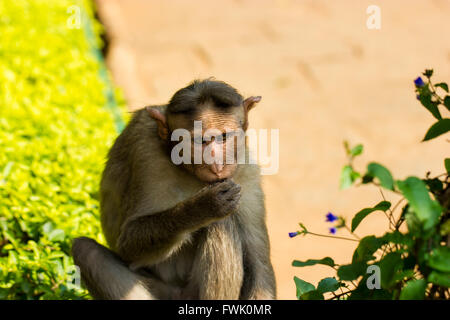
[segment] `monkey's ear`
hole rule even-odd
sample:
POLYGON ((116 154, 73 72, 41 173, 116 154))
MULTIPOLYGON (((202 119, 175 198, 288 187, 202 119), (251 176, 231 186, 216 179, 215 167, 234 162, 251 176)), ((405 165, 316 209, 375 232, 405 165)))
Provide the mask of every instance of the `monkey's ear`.
POLYGON ((260 102, 262 97, 260 96, 252 96, 246 99, 245 99, 243 103, 245 112, 249 112, 250 110, 256 106, 256 103, 260 102))
POLYGON ((153 108, 148 106, 146 109, 151 118, 152 118, 156 121, 158 128, 158 133, 161 139, 166 140, 168 139, 168 128, 165 115, 159 110, 157 108, 153 108))
POLYGON ((252 96, 244 100, 243 104, 245 116, 245 121, 243 127, 243 131, 247 130, 248 126, 248 112, 255 107, 258 102, 260 102, 262 97, 260 96, 252 96))

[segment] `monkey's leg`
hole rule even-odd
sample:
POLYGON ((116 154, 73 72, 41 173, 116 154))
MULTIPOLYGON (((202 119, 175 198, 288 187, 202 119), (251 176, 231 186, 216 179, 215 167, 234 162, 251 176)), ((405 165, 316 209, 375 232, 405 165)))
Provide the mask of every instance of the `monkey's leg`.
POLYGON ((92 296, 96 299, 108 299, 117 300, 121 299, 130 300, 145 300, 156 299, 148 290, 148 285, 143 277, 132 271, 111 251, 90 238, 82 237, 73 240, 72 254, 76 265, 80 267, 82 279, 92 296))
POLYGON ((270 245, 266 226, 263 219, 260 219, 251 229, 247 223, 243 228, 242 236, 244 255, 244 264, 246 267, 246 271, 240 299, 247 300, 267 300, 276 299, 276 283, 273 268, 270 259, 270 245))

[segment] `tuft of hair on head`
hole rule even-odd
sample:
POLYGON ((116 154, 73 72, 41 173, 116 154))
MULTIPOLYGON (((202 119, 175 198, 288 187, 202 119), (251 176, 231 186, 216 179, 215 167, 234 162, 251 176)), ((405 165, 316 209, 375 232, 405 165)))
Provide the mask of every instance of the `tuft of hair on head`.
POLYGON ((243 105, 243 96, 234 88, 222 81, 215 80, 214 78, 209 78, 204 80, 195 80, 185 87, 176 92, 171 99, 168 105, 167 111, 171 113, 188 113, 195 112, 198 106, 204 103, 210 102, 214 104, 216 107, 225 109, 230 107, 243 105))

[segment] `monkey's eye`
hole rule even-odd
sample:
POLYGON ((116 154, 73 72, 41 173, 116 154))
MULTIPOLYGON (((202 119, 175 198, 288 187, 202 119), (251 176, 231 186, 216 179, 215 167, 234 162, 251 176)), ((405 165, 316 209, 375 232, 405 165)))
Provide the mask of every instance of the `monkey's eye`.
POLYGON ((223 133, 222 135, 215 136, 214 140, 215 140, 216 143, 220 144, 226 141, 227 139, 227 133, 223 133))

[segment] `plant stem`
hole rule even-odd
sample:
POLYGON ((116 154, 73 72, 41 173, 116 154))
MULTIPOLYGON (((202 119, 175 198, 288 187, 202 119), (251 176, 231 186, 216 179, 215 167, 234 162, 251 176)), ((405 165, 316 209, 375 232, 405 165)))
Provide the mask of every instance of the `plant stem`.
POLYGON ((350 293, 354 291, 355 290, 349 290, 349 291, 341 293, 342 294, 336 294, 338 295, 334 294, 336 295, 332 298, 326 300, 333 300, 338 298, 344 295, 350 294, 350 293))
POLYGON ((440 104, 443 104, 443 101, 439 95, 437 94, 435 89, 432 83, 430 78, 428 78, 428 80, 431 90, 432 88, 432 93, 435 98, 437 99, 440 104))
MULTIPOLYGON (((380 184, 373 181, 371 183, 381 188, 382 186, 380 184)), ((402 193, 398 191, 394 190, 388 190, 395 193, 396 193, 400 195, 402 195, 402 193)))
POLYGON ((345 237, 335 236, 326 235, 315 233, 308 231, 305 233, 317 236, 330 238, 346 240, 359 242, 359 240, 345 237))
POLYGON ((352 232, 350 228, 346 225, 344 225, 344 226, 350 234, 354 236, 357 240, 360 240, 360 237, 356 235, 356 234, 352 232))
POLYGON ((395 211, 399 205, 404 199, 405 201, 405 198, 401 198, 394 206, 392 210, 393 211, 395 211))
MULTIPOLYGON (((385 211, 383 211, 389 221, 389 228, 392 230, 395 226, 393 221, 394 219, 393 215, 393 211, 389 209, 388 208, 389 212, 389 216, 385 211)), ((381 194, 384 201, 386 201, 386 199, 383 193, 381 188, 379 188, 379 190, 381 194)))

